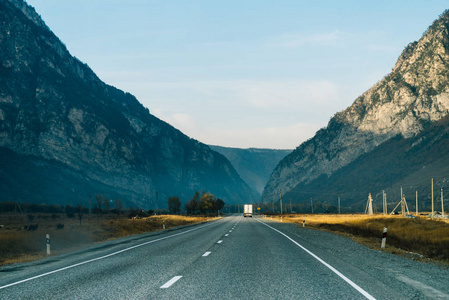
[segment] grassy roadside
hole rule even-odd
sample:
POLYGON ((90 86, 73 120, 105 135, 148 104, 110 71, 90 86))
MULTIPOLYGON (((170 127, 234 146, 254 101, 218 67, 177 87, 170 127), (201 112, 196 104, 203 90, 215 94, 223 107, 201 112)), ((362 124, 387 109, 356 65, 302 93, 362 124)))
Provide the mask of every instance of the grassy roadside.
POLYGON ((54 255, 73 250, 93 243, 142 233, 163 230, 163 222, 165 222, 165 228, 168 229, 179 226, 193 224, 210 220, 211 218, 192 216, 161 215, 138 219, 131 219, 123 217, 117 217, 113 215, 103 216, 99 219, 95 217, 87 218, 83 219, 81 226, 78 219, 72 218, 65 218, 61 216, 56 217, 48 215, 42 214, 38 219, 31 222, 25 216, 17 215, 8 215, 0 216, 0 224, 5 226, 0 231, 0 265, 29 261, 41 258, 46 256, 46 242, 45 238, 46 234, 50 234, 51 244, 51 254, 54 255), (37 224, 37 229, 31 230, 25 230, 24 225, 37 224))
MULTIPOLYGON (((288 222, 296 224, 301 227, 304 219, 307 228, 329 231, 352 239, 373 249, 381 250, 381 241, 384 226, 388 228, 386 248, 382 250, 392 253, 409 256, 414 259, 421 260, 429 260, 438 261, 449 265, 449 219, 442 219, 432 220, 427 217, 421 217, 413 219, 405 218, 401 216, 383 215, 377 215, 371 216, 359 214, 319 215, 288 214, 283 216, 283 222, 288 222)), ((280 216, 273 216, 273 220, 280 221, 280 216)))

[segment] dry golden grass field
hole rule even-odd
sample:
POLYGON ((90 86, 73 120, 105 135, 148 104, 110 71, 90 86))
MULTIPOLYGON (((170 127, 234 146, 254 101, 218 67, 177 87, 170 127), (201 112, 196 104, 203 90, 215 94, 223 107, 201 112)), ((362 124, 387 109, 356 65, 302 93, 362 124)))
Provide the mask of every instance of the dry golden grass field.
POLYGON ((33 260, 46 256, 46 234, 50 234, 51 246, 51 254, 53 255, 72 250, 93 243, 121 237, 153 231, 162 230, 164 220, 166 229, 184 225, 192 224, 211 220, 211 218, 201 217, 166 215, 151 216, 147 218, 133 219, 111 215, 104 215, 97 219, 96 216, 83 217, 81 226, 78 219, 74 218, 68 218, 61 214, 38 214, 31 222, 26 215, 5 214, 0 216, 0 225, 4 225, 0 230, 0 265, 33 260), (23 227, 38 224, 37 229, 31 230, 27 230, 23 227))
MULTIPOLYGON (((304 219, 306 228, 330 231, 353 239, 374 249, 380 250, 383 228, 387 227, 388 231, 385 251, 392 253, 410 256, 415 259, 434 260, 449 264, 449 219, 431 219, 426 216, 422 216, 412 219, 403 217, 399 215, 376 215, 370 216, 362 214, 339 214, 335 215, 319 214, 288 214, 283 216, 282 222, 287 222, 294 223, 301 227, 304 219)), ((280 217, 275 215, 274 220, 280 221, 280 217)))

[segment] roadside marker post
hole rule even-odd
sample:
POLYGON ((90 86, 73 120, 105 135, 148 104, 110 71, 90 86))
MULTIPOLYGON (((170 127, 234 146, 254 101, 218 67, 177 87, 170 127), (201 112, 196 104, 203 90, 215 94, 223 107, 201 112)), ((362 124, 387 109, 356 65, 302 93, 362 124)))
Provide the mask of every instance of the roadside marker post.
POLYGON ((387 233, 387 227, 384 227, 382 240, 381 245, 382 250, 384 248, 385 248, 387 233))
POLYGON ((301 227, 305 227, 305 219, 303 219, 303 225, 302 223, 303 226, 301 227))
POLYGON ((50 255, 50 235, 48 234, 46 234, 46 243, 47 255, 50 255))
POLYGON ((165 230, 165 220, 163 220, 163 230, 165 230))

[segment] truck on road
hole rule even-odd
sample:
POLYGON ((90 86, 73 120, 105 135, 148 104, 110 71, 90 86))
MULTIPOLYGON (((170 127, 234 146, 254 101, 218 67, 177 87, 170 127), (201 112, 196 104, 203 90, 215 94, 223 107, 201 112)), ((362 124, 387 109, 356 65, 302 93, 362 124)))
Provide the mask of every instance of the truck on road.
POLYGON ((251 204, 244 204, 244 211, 243 216, 246 217, 252 217, 253 207, 253 205, 251 204))

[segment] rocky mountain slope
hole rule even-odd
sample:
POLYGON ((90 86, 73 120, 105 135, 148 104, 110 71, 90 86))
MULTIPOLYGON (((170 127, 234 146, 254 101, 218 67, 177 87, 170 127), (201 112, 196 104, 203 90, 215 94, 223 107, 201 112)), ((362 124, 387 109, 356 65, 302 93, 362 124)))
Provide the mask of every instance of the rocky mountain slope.
POLYGON ((260 197, 267 182, 277 164, 288 154, 292 152, 292 150, 262 149, 253 148, 245 149, 216 146, 208 146, 212 149, 224 155, 232 164, 244 181, 252 188, 259 198, 260 197))
POLYGON ((12 200, 16 197, 19 201, 53 203, 86 203, 90 195, 101 194, 111 198, 120 198, 126 203, 151 208, 155 207, 156 193, 159 192, 159 204, 164 207, 168 196, 177 195, 184 199, 191 196, 195 190, 205 190, 229 203, 246 202, 251 195, 250 189, 223 155, 211 150, 208 146, 191 139, 168 124, 156 118, 131 95, 102 82, 89 67, 70 55, 64 44, 52 33, 32 7, 20 0, 6 0, 0 2, 0 182, 0 201, 12 200))
MULTIPOLYGON (((402 167, 404 152, 396 153, 394 148, 399 146, 395 140, 404 145, 411 141, 410 147, 418 147, 420 141, 415 139, 423 133, 431 134, 428 130, 434 126, 446 126, 444 122, 438 125, 434 123, 444 119, 449 113, 449 12, 445 11, 429 28, 418 42, 411 43, 404 49, 391 73, 362 95, 348 108, 332 117, 327 126, 317 132, 315 136, 302 144, 278 164, 264 190, 263 201, 273 201, 281 189, 289 197, 298 201, 308 200, 313 195, 326 199, 325 193, 332 194, 332 198, 336 199, 338 193, 347 190, 349 184, 354 190, 361 190, 365 196, 370 192, 371 184, 375 182, 374 177, 366 178, 361 177, 362 172, 360 167, 356 168, 358 160, 371 155, 370 167, 383 165, 383 157, 374 157, 376 151, 390 156, 395 153, 395 175, 391 182, 383 182, 383 188, 391 187, 410 176, 410 170, 402 167), (349 171, 349 164, 353 168, 361 172, 350 172, 343 176, 344 170, 349 171), (389 144, 389 149, 381 150, 389 144), (329 187, 330 179, 334 187, 329 187), (336 177, 337 172, 340 177, 336 177)), ((362 200, 356 197, 353 201, 367 201, 364 195, 362 200)), ((378 177, 387 170, 378 170, 378 177)), ((423 141, 427 138, 422 136, 423 141)))

